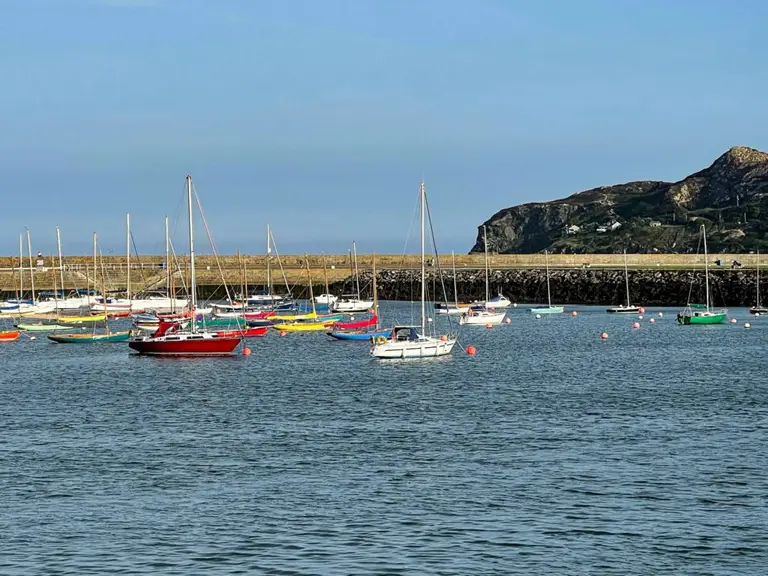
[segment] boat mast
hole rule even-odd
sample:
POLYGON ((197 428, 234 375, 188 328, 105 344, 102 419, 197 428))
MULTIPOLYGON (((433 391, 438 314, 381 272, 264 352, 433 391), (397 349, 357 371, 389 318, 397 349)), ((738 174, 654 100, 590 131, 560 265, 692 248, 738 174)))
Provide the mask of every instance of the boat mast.
POLYGON ((457 284, 455 264, 455 253, 456 252, 452 251, 452 259, 453 279, 453 283, 455 299, 455 305, 457 309, 458 307, 458 301, 457 284))
POLYGON ((60 231, 58 227, 56 227, 57 247, 58 257, 59 261, 60 283, 63 295, 66 298, 64 295, 64 276, 63 272, 64 268, 62 254, 61 242, 60 237, 60 231))
POLYGON ((313 292, 312 280, 310 270, 308 257, 306 253, 304 255, 306 263, 307 269, 307 274, 309 286, 309 297, 312 307, 312 312, 314 318, 316 315, 316 308, 314 299, 313 292))
POLYGON ((271 236, 270 225, 267 224, 266 252, 266 274, 267 294, 270 295, 272 294, 272 285, 270 265, 271 245, 271 236))
POLYGON ((548 255, 548 251, 546 250, 545 250, 545 257, 546 277, 547 285, 548 303, 548 307, 550 308, 552 307, 551 302, 550 279, 549 281, 548 255))
POLYGON ((426 289, 425 247, 425 185, 423 179, 420 186, 420 212, 421 220, 420 224, 421 232, 420 246, 421 256, 421 334, 424 335, 426 331, 425 305, 426 289))
POLYGON ((21 311, 21 298, 23 298, 23 241, 23 236, 21 233, 19 236, 19 300, 19 311, 21 311))
POLYGON ((192 316, 193 320, 191 323, 191 333, 197 333, 197 322, 194 321, 197 301, 196 292, 196 281, 195 266, 194 243, 193 220, 192 189, 192 178, 188 175, 186 178, 188 213, 189 250, 190 254, 190 288, 191 294, 190 299, 192 316))
MULTIPOLYGON (((93 288, 94 292, 97 292, 97 248, 96 244, 97 238, 95 231, 93 234, 93 288)), ((107 311, 107 303, 106 294, 103 294, 103 300, 104 310, 105 316, 107 311)))
POLYGON ((356 249, 356 244, 353 240, 353 246, 352 251, 353 249, 354 267, 354 271, 356 287, 357 300, 360 301, 360 291, 359 280, 358 269, 356 249))
MULTIPOLYGON (((104 267, 103 262, 103 258, 101 258, 102 278, 102 292, 104 296, 104 306, 105 310, 104 312, 105 316, 104 319, 105 331, 108 335, 110 332, 109 328, 108 319, 109 315, 107 309, 107 303, 106 276, 104 267)), ((94 251, 94 270, 96 267, 95 265, 97 253, 97 235, 95 232, 93 237, 94 251)), ((94 334, 95 332, 95 323, 94 325, 94 334)), ((96 281, 94 276, 94 283, 96 281)))
POLYGON ((127 268, 126 285, 126 294, 127 300, 131 301, 131 263, 130 259, 131 251, 131 244, 130 221, 130 214, 126 214, 126 264, 127 268))
POLYGON ((166 289, 167 295, 170 299, 171 307, 171 311, 175 313, 175 296, 171 292, 171 277, 169 257, 169 223, 167 215, 165 218, 165 255, 166 277, 166 289))
POLYGON ((36 303, 35 289, 34 278, 34 273, 32 256, 31 249, 31 240, 30 233, 28 228, 26 228, 27 243, 30 271, 31 281, 32 303, 34 306, 36 303))
POLYGON ((486 227, 484 224, 483 227, 484 245, 485 259, 486 286, 485 289, 485 301, 487 307, 490 297, 489 296, 489 268, 488 263, 487 240, 486 227))
POLYGON ((372 254, 372 281, 373 303, 373 313, 376 317, 375 327, 378 328, 379 324, 378 313, 378 300, 377 289, 376 266, 376 255, 374 250, 372 254))
POLYGON ((758 249, 757 251, 756 275, 756 307, 759 308, 761 307, 760 296, 760 282, 759 284, 760 272, 759 264, 760 254, 758 249))
POLYGON ((709 291, 708 268, 708 260, 706 238, 706 234, 705 227, 706 226, 702 225, 702 231, 704 248, 705 258, 705 278, 706 300, 706 308, 709 313, 710 310, 710 296, 709 291))
POLYGON ((624 256, 625 278, 626 291, 627 301, 627 305, 628 309, 631 306, 630 301, 630 296, 628 278, 627 256, 626 249, 624 249, 624 256))
POLYGON ((326 256, 323 252, 323 262, 324 278, 326 298, 326 304, 330 310, 330 301, 329 284, 328 280, 327 267, 326 256))

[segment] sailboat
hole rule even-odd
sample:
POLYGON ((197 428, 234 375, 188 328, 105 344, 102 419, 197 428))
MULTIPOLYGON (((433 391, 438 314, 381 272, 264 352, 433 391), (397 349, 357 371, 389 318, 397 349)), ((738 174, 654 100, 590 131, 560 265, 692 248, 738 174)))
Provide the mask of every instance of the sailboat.
MULTIPOLYGON (((71 343, 124 342, 128 340, 131 332, 127 331, 111 332, 109 324, 109 318, 107 314, 104 317, 104 332, 97 332, 95 322, 91 332, 50 334, 46 337, 51 340, 57 343, 71 343)), ((93 233, 94 284, 96 280, 95 274, 97 255, 97 234, 93 233)), ((106 295, 106 289, 105 274, 102 261, 102 294, 106 295)))
MULTIPOLYGON (((17 329, 28 332, 58 331, 71 330, 71 326, 54 323, 39 321, 40 322, 26 323, 19 323, 15 325, 17 329)), ((53 297, 57 304, 58 302, 58 290, 56 284, 56 275, 54 272, 53 277, 53 297)), ((57 305, 56 310, 55 317, 58 321, 59 313, 59 309, 57 305)))
POLYGON ((757 250, 756 277, 756 305, 750 308, 749 311, 752 314, 768 314, 768 308, 764 307, 761 303, 760 286, 760 268, 759 264, 760 254, 757 250))
POLYGON ((421 277, 420 326, 396 326, 390 338, 382 337, 376 337, 370 352, 373 357, 381 359, 422 358, 444 356, 450 354, 456 342, 456 337, 444 335, 439 338, 427 335, 426 326, 427 322, 426 313, 426 278, 425 243, 426 192, 423 180, 420 186, 420 217, 421 239, 420 243, 421 261, 421 277))
MULTIPOLYGON (((316 311, 315 302, 313 295, 313 289, 308 257, 305 253, 306 266, 309 288, 309 301, 312 307, 312 312, 308 314, 306 319, 299 318, 291 321, 285 321, 278 323, 272 324, 272 328, 281 331, 294 331, 301 332, 326 330, 334 325, 343 315, 338 315, 318 316, 316 311)), ((284 317, 276 316, 276 320, 284 317)))
POLYGON ((606 309, 606 313, 617 313, 621 314, 634 313, 632 314, 639 313, 640 307, 631 305, 630 296, 628 277, 627 257, 626 250, 624 250, 624 266, 626 293, 626 305, 622 304, 616 307, 611 307, 606 309))
MULTIPOLYGON (((189 329, 181 330, 176 322, 161 322, 156 332, 150 335, 132 337, 129 342, 129 347, 142 355, 169 356, 215 356, 230 355, 243 339, 243 332, 235 331, 218 332, 199 327, 196 321, 191 321, 189 329)), ((189 305, 190 311, 194 316, 197 306, 197 292, 195 263, 192 188, 192 178, 188 175, 186 179, 186 190, 188 213, 189 250, 190 272, 190 294, 189 305)))
POLYGON ((274 243, 271 231, 270 225, 267 223, 266 234, 266 275, 267 279, 264 294, 252 294, 247 297, 247 304, 250 306, 269 306, 273 307, 282 304, 291 298, 279 295, 273 294, 272 289, 271 267, 270 260, 272 256, 272 244, 274 243))
POLYGON ((353 274, 357 293, 353 294, 343 295, 330 305, 330 309, 334 312, 341 312, 348 313, 369 311, 373 305, 373 301, 368 299, 362 299, 360 289, 356 249, 356 245, 353 241, 352 255, 354 264, 353 274))
POLYGON ((337 323, 332 331, 328 332, 328 335, 339 340, 372 340, 376 338, 388 338, 392 333, 392 328, 381 329, 379 324, 377 284, 375 258, 375 251, 372 257, 372 271, 373 313, 370 319, 355 322, 337 323))
POLYGON ((711 324, 721 324, 725 322, 727 318, 727 310, 723 309, 716 311, 712 310, 709 286, 708 257, 705 226, 701 225, 701 231, 704 248, 705 274, 705 280, 706 302, 705 306, 689 304, 683 311, 677 314, 678 323, 682 325, 711 324))
POLYGON ((455 252, 452 250, 453 289, 454 293, 454 303, 450 304, 439 302, 435 302, 435 311, 439 314, 452 314, 452 315, 465 313, 470 308, 471 304, 460 304, 458 301, 458 296, 457 281, 455 263, 455 252))
MULTIPOLYGON (((500 325, 504 320, 506 313, 504 309, 500 312, 496 312, 495 308, 490 308, 486 305, 473 306, 461 315, 459 319, 460 325, 500 325)), ((486 227, 483 225, 483 233, 485 249, 485 301, 489 303, 489 270, 487 244, 486 227)))
POLYGON ((545 249, 545 257, 546 277, 547 287, 548 307, 536 307, 530 309, 532 313, 543 314, 555 314, 564 312, 564 306, 553 306, 551 302, 551 296, 548 261, 548 253, 545 249))

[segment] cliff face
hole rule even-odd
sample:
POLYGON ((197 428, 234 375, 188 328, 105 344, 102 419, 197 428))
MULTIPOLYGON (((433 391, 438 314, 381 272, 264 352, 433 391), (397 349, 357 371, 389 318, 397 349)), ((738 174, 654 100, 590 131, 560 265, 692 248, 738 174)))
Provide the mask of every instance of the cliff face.
POLYGON ((710 251, 747 252, 768 244, 763 237, 768 231, 768 225, 761 222, 763 215, 768 214, 768 154, 747 147, 734 147, 717 159, 711 166, 678 182, 642 181, 597 188, 577 193, 567 198, 548 202, 522 204, 501 210, 479 227, 477 240, 471 252, 483 252, 483 225, 487 227, 488 251, 500 253, 534 253, 545 249, 555 252, 620 252, 625 248, 631 252, 696 252, 699 241, 699 231, 702 224, 706 226, 710 251))

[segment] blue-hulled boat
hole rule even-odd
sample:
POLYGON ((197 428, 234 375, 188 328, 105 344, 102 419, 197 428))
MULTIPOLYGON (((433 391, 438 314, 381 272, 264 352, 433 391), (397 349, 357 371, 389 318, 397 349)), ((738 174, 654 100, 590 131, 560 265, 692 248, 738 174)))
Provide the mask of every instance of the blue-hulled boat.
POLYGON ((377 337, 381 337, 388 338, 392 335, 393 329, 389 328, 390 329, 381 329, 372 331, 362 330, 340 330, 327 332, 328 335, 339 340, 348 340, 369 341, 377 337))

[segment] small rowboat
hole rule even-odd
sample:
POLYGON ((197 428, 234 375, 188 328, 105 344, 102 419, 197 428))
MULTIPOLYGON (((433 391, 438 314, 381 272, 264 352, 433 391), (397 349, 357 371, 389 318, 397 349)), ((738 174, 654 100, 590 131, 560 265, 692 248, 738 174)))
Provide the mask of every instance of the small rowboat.
POLYGON ((17 340, 20 335, 20 330, 13 330, 11 331, 0 331, 0 342, 7 342, 17 340))
POLYGON ((73 328, 71 326, 67 326, 55 324, 36 323, 32 324, 23 324, 21 323, 14 326, 20 330, 31 332, 57 331, 62 330, 70 330, 73 328))
POLYGON ((99 333, 74 333, 55 335, 47 335, 48 339, 58 343, 90 343, 105 342, 109 343, 116 342, 125 342, 129 340, 131 332, 125 331, 123 332, 99 333))

